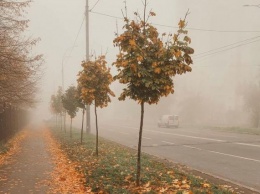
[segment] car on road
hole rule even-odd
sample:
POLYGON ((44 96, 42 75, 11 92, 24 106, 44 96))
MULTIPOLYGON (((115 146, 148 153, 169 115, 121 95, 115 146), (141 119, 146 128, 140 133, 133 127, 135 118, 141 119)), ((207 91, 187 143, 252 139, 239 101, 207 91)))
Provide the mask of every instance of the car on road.
POLYGON ((177 115, 162 115, 160 119, 158 121, 158 127, 166 127, 168 128, 173 127, 178 128, 179 126, 179 116, 177 115))

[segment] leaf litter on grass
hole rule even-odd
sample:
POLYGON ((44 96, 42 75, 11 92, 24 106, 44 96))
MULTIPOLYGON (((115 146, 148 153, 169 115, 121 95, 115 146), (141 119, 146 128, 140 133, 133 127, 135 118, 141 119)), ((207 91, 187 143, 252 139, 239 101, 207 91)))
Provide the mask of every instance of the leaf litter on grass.
POLYGON ((52 130, 53 135, 61 145, 62 148, 70 160, 78 164, 76 169, 80 172, 84 172, 86 182, 84 185, 94 193, 147 193, 151 194, 155 193, 186 194, 213 194, 216 190, 220 193, 231 194, 232 192, 210 184, 204 180, 181 172, 153 159, 150 155, 143 154, 141 162, 142 161, 141 185, 137 188, 135 183, 136 171, 136 151, 121 145, 100 138, 99 151, 99 157, 95 157, 95 137, 89 134, 85 136, 83 144, 79 143, 80 135, 74 131, 73 138, 72 138, 58 130, 52 130))

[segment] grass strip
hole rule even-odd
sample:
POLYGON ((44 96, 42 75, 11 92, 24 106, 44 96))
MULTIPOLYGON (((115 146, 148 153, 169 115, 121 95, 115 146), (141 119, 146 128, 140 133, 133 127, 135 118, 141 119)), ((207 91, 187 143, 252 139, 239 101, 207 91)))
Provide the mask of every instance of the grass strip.
POLYGON ((218 194, 229 194, 234 193, 233 190, 227 190, 218 186, 209 183, 201 178, 186 174, 165 164, 154 159, 150 156, 146 154, 142 154, 141 165, 142 163, 141 178, 141 186, 137 188, 135 184, 136 168, 136 151, 113 142, 100 138, 99 149, 99 157, 95 157, 95 136, 88 134, 89 135, 84 134, 84 140, 83 144, 80 144, 80 134, 79 130, 73 130, 72 138, 71 139, 69 133, 65 133, 59 129, 52 128, 52 133, 63 149, 70 160, 76 162, 81 165, 76 167, 78 171, 84 172, 86 179, 86 187, 91 187, 93 193, 121 193, 119 194, 142 193, 152 194, 159 193, 188 194, 207 194, 211 193, 218 194))
POLYGON ((245 134, 260 135, 260 129, 258 128, 250 128, 234 127, 212 127, 212 129, 222 131, 232 132, 245 134))

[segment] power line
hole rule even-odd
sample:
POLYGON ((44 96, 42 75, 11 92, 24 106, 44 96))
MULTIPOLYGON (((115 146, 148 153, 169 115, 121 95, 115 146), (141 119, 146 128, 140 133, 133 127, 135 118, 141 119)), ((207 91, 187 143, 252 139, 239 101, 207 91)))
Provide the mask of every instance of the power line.
POLYGON ((97 1, 94 5, 89 11, 91 12, 99 2, 101 0, 97 0, 97 1))
MULTIPOLYGON (((227 33, 260 33, 260 31, 250 31, 234 30, 214 30, 210 29, 194 28, 188 27, 185 29, 190 30, 199 31, 212 32, 227 33)), ((165 25, 156 23, 152 23, 155 25, 165 27, 174 28, 178 29, 180 27, 175 26, 165 25)))
MULTIPOLYGON (((216 30, 210 29, 194 28, 188 27, 185 29, 190 30, 199 31, 210 32, 227 33, 260 33, 260 30, 243 30, 245 31, 241 30, 216 30)), ((97 12, 91 11, 90 9, 90 13, 94 13, 95 14, 104 16, 114 18, 123 20, 123 18, 121 17, 115 16, 108 14, 97 12)), ((174 28, 178 29, 179 27, 176 26, 164 25, 165 24, 151 23, 157 26, 172 28, 174 28)))
MULTIPOLYGON (((229 64, 228 65, 226 64, 222 65, 218 65, 217 67, 228 67, 232 66, 237 67, 260 67, 260 65, 254 64, 250 64, 252 65, 248 64, 245 65, 241 64, 239 65, 235 64, 231 64, 233 65, 229 64)), ((192 68, 203 67, 208 67, 212 68, 214 66, 212 65, 205 64, 203 65, 193 65, 192 68)))
POLYGON ((258 40, 257 40, 249 42, 235 46, 230 48, 226 49, 211 53, 201 56, 200 56, 196 58, 195 56, 195 59, 199 59, 204 58, 208 56, 220 53, 226 51, 234 49, 242 46, 254 43, 260 41, 260 39, 258 40))
POLYGON ((113 18, 118 19, 124 20, 123 19, 122 17, 119 17, 111 15, 98 12, 92 11, 90 9, 90 13, 94 13, 95 14, 104 16, 113 18))
POLYGON ((75 39, 73 45, 69 54, 70 57, 72 53, 72 52, 76 45, 76 42, 80 33, 81 30, 85 19, 85 15, 82 20, 82 22, 79 29, 75 39))
MULTIPOLYGON (((216 54, 233 49, 256 42, 260 41, 260 38, 259 40, 251 41, 250 43, 250 40, 253 40, 259 38, 260 36, 255 36, 257 37, 254 37, 244 40, 221 47, 214 49, 195 55, 195 59, 205 58, 205 57, 216 54), (236 44, 243 43, 241 42, 246 42, 246 43, 238 45, 236 44), (226 47, 234 46, 232 45, 237 45, 233 47, 229 48, 226 47), (219 49, 224 49, 222 48, 227 48, 227 49, 222 50, 219 49), (213 51, 215 51, 217 52, 210 53, 213 51), (198 56, 198 55, 202 55, 203 56, 198 56), (217 51, 216 51, 217 50, 219 50, 221 51, 217 51), (208 53, 210 54, 207 54, 208 53), (199 57, 196 57, 197 56, 199 57)), ((260 31, 238 31, 232 30, 234 31, 222 30, 213 30, 194 28, 187 28, 187 29, 200 31, 217 32, 237 32, 235 33, 241 32, 239 33, 257 32, 259 33, 260 31)), ((100 15, 117 19, 124 20, 122 19, 124 18, 111 15, 98 12, 95 12, 90 10, 90 12, 95 14, 100 15)), ((166 27, 173 28, 178 28, 178 27, 166 25, 159 24, 157 23, 153 23, 154 25, 166 27)))
POLYGON ((245 40, 240 41, 227 45, 217 48, 207 51, 197 54, 194 55, 194 57, 196 57, 200 55, 205 55, 203 54, 209 53, 213 51, 219 50, 223 48, 230 47, 230 46, 238 44, 238 43, 247 42, 247 41, 255 39, 260 38, 260 36, 255 36, 257 37, 253 37, 245 40))

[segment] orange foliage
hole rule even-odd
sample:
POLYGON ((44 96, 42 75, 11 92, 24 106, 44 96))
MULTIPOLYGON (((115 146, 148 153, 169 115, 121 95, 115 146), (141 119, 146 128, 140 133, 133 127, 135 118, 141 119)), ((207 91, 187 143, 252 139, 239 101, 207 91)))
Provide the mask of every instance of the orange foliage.
POLYGON ((59 143, 53 139, 49 130, 50 129, 46 129, 46 133, 45 137, 48 143, 50 152, 53 160, 54 165, 54 170, 51 175, 52 179, 50 185, 51 183, 51 188, 50 193, 74 193, 81 194, 92 193, 90 188, 84 186, 85 180, 84 174, 75 170, 75 169, 80 165, 75 162, 73 162, 69 160, 61 149, 59 143))
POLYGON ((6 153, 2 154, 0 154, 0 166, 4 164, 7 164, 9 160, 8 159, 12 156, 17 153, 21 150, 21 143, 28 134, 28 131, 24 129, 25 130, 23 130, 18 133, 12 138, 7 142, 7 147, 8 145, 9 149, 6 153))

